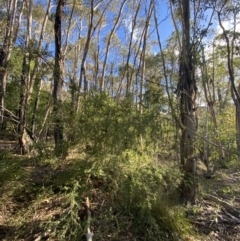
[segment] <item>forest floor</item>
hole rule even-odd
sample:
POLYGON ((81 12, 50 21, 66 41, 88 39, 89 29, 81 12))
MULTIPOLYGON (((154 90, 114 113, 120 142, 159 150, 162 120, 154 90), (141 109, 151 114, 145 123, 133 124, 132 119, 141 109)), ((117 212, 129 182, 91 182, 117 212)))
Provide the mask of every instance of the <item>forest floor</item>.
POLYGON ((193 208, 192 222, 193 222, 200 235, 205 235, 205 237, 201 240, 206 241, 240 241, 240 168, 229 168, 227 169, 221 169, 216 172, 214 176, 210 179, 204 179, 200 180, 200 196, 197 204, 193 208))
MULTIPOLYGON (((69 188, 67 183, 74 175, 79 176, 83 175, 83 164, 72 165, 71 161, 64 164, 57 164, 46 163, 40 164, 37 160, 29 158, 25 159, 19 156, 4 157, 4 154, 0 159, 1 163, 0 190, 0 240, 7 241, 24 241, 59 240, 53 238, 54 232, 58 232, 58 226, 67 227, 70 225, 78 227, 76 223, 67 223, 68 214, 76 214, 76 217, 71 217, 72 222, 79 219, 86 220, 86 208, 84 204, 79 208, 74 200, 74 191, 67 196, 58 186, 65 182, 64 190, 69 188), (4 162, 7 163, 8 169, 4 170, 4 162), (47 187, 51 184, 51 189, 47 187), (59 222, 61 216, 63 220, 59 222), (11 178, 8 173, 12 174, 11 178), (77 214, 74 210, 78 210, 77 214), (45 228, 49 226, 49 230, 45 228)), ((196 205, 187 207, 186 210, 187 217, 195 229, 196 237, 187 238, 181 241, 240 241, 240 168, 229 167, 228 169, 220 169, 209 179, 200 177, 199 188, 199 195, 196 205)), ((109 205, 108 198, 111 199, 111 194, 107 194, 106 190, 102 191, 99 187, 103 186, 103 180, 96 179, 92 185, 95 188, 90 192, 94 200, 93 213, 101 215, 110 219, 103 225, 98 227, 98 232, 104 234, 111 231, 115 228, 113 219, 110 214, 105 212, 107 205, 109 205)), ((123 223, 129 223, 126 228, 126 232, 122 236, 110 237, 108 234, 108 239, 95 235, 94 240, 110 240, 114 241, 143 240, 132 236, 128 229, 131 225, 130 217, 122 217, 123 223)), ((75 231, 66 229, 64 232, 75 231)), ((82 188, 77 185, 73 188, 82 188)), ((85 189, 80 191, 84 193, 85 189)), ((78 240, 85 240, 81 238, 78 240)))

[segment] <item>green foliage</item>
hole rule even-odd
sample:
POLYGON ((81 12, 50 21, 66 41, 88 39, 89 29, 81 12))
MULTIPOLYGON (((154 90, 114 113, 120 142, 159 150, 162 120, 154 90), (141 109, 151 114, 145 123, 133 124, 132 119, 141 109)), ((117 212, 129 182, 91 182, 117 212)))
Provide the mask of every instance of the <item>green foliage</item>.
MULTIPOLYGON (((72 144, 80 143, 86 147, 86 151, 93 154, 100 155, 100 153, 114 154, 115 155, 120 154, 127 149, 135 149, 144 142, 150 146, 154 145, 156 147, 158 142, 162 137, 162 128, 166 128, 166 126, 156 111, 147 111, 143 114, 138 110, 136 109, 135 105, 130 96, 119 102, 118 103, 106 93, 102 93, 89 97, 81 103, 81 111, 76 115, 73 114, 70 107, 66 105, 66 110, 69 113, 64 116, 65 127, 65 131, 68 140, 75 140, 72 144)), ((70 142, 68 146, 72 146, 70 142)), ((169 127, 172 125, 168 123, 169 127)), ((170 131, 172 133, 172 127, 170 131)))
MULTIPOLYGON (((140 145, 137 136, 133 139, 132 148, 115 147, 118 152, 107 152, 112 149, 102 143, 102 150, 95 152, 86 150, 82 153, 81 141, 78 143, 80 150, 75 159, 62 160, 43 154, 39 157, 21 160, 15 160, 2 162, 1 173, 4 178, 0 180, 8 188, 5 192, 6 200, 19 201, 26 203, 15 212, 13 225, 17 227, 9 240, 26 239, 31 235, 47 232, 48 237, 52 239, 73 241, 81 239, 86 233, 86 215, 85 198, 89 197, 92 204, 91 211, 92 215, 91 224, 95 240, 105 240, 109 237, 115 240, 132 238, 136 240, 181 240, 189 231, 190 226, 184 217, 184 211, 176 207, 174 201, 178 199, 176 190, 181 181, 182 177, 179 171, 170 165, 166 165, 157 160, 153 149, 144 142, 140 145)), ((129 102, 119 107, 121 111, 128 106, 129 102)), ((91 141, 97 138, 93 135, 91 141)))
POLYGON ((142 128, 141 124, 141 120, 139 117, 139 113, 132 108, 132 103, 127 100, 122 101, 118 104, 111 98, 106 94, 101 95, 97 94, 93 98, 89 98, 84 102, 82 104, 82 110, 78 117, 78 125, 75 129, 77 133, 76 136, 85 142, 86 145, 90 145, 93 152, 100 152, 104 150, 113 153, 126 149, 130 146, 132 147, 136 145, 138 141, 140 134, 144 132, 144 128, 142 128))
POLYGON ((23 59, 24 55, 22 49, 18 47, 13 49, 9 63, 8 68, 9 73, 13 76, 14 80, 16 78, 20 78, 22 73, 22 69, 23 59))
POLYGON ((107 229, 108 233, 104 230, 100 223, 99 218, 102 214, 97 212, 97 216, 94 217, 94 223, 100 229, 100 233, 95 234, 100 241, 104 235, 108 235, 112 237, 117 237, 130 233, 135 237, 141 236, 145 240, 158 240, 165 237, 165 240, 179 240, 180 235, 185 235, 185 232, 189 231, 189 225, 183 216, 183 212, 176 209, 172 206, 174 201, 170 201, 170 198, 177 202, 176 190, 181 181, 181 174, 170 168, 160 166, 159 163, 154 161, 154 157, 141 147, 140 150, 133 150, 127 149, 120 155, 104 156, 98 156, 94 158, 92 167, 88 172, 91 178, 93 187, 102 189, 107 191, 108 195, 109 203, 104 211, 105 225, 111 225, 112 222, 116 223, 116 227, 112 230, 107 229), (128 217, 127 225, 124 217, 128 217), (126 230, 126 226, 129 228, 126 230))
POLYGON ((13 113, 13 114, 17 115, 17 112, 19 104, 19 96, 20 96, 18 80, 13 79, 13 80, 7 82, 6 87, 6 93, 5 104, 6 108, 12 111, 13 113))
MULTIPOLYGON (((184 215, 184 210, 176 205, 178 198, 178 190, 183 178, 178 166, 180 130, 175 122, 178 114, 180 121, 179 99, 174 97, 180 77, 181 54, 179 51, 181 31, 173 33, 163 46, 162 54, 151 53, 158 43, 154 37, 152 23, 146 21, 147 12, 158 15, 158 8, 146 1, 138 7, 134 1, 127 1, 118 24, 114 26, 120 8, 118 3, 100 1, 94 5, 94 14, 90 16, 92 12, 88 3, 79 3, 71 1, 64 5, 62 16, 62 56, 58 56, 62 62, 63 76, 62 98, 58 113, 52 112, 52 83, 52 72, 54 68, 54 39, 53 35, 55 14, 51 9, 44 31, 44 22, 47 1, 34 1, 32 8, 32 24, 26 19, 31 14, 25 6, 20 14, 22 1, 10 11, 3 0, 1 0, 2 9, 0 12, 2 28, 0 32, 3 49, 12 53, 7 68, 6 93, 4 97, 4 107, 17 116, 19 111, 20 95, 24 56, 29 58, 27 62, 30 79, 24 89, 27 100, 27 106, 20 106, 24 112, 25 119, 20 122, 31 131, 32 126, 36 135, 43 129, 43 134, 33 147, 34 151, 30 158, 21 158, 5 150, 0 151, 0 183, 2 187, 0 200, 6 208, 7 213, 4 224, 12 229, 9 233, 9 240, 39 240, 39 234, 45 233, 52 240, 82 240, 86 233, 86 224, 87 220, 85 198, 90 197, 92 214, 91 227, 97 240, 186 240, 191 228, 184 215), (58 119, 63 130, 64 140, 54 151, 53 131, 58 119), (129 27, 135 27, 135 33, 140 39, 129 44, 129 27), (105 51, 112 26, 116 30, 111 39, 109 53, 105 51), (104 80, 104 89, 112 94, 112 98, 106 92, 98 93, 100 82, 104 80), (105 78, 101 79, 103 65, 102 60, 107 57, 105 78), (80 102, 78 113, 74 113, 79 95, 84 97, 80 102), (30 39, 26 37, 28 30, 24 24, 32 26, 30 39), (50 138, 46 144, 42 141, 48 132, 50 138), (130 94, 126 88, 126 82, 131 83, 130 94), (135 6, 139 12, 132 16, 135 6), (121 40, 122 32, 126 33, 125 38, 121 40), (145 32, 151 34, 145 39, 145 32), (46 113, 50 113, 45 123, 46 113), (83 84, 78 82, 83 77, 83 84), (11 22, 16 25, 11 28, 11 22), (37 73, 33 76, 34 68, 37 73), (41 28, 44 32, 41 36, 41 28)), ((235 165, 239 151, 236 147, 235 111, 231 96, 226 58, 226 47, 218 41, 224 39, 222 34, 213 39, 213 45, 205 45, 210 52, 205 56, 206 66, 201 65, 201 54, 195 43, 190 43, 188 47, 194 51, 193 69, 200 70, 195 72, 199 91, 203 91, 198 80, 208 81, 216 116, 216 123, 210 113, 199 115, 199 127, 195 145, 197 155, 208 142, 209 161, 212 166, 218 166, 221 154, 217 145, 221 144, 225 151, 227 166, 235 165)), ((205 21, 205 2, 202 2, 193 22, 193 42, 208 36, 208 27, 198 26, 199 21, 205 21)), ((233 34, 226 28, 226 33, 231 40, 236 84, 239 64, 239 48, 234 41, 239 40, 239 32, 233 39, 233 34)), ((173 1, 173 16, 178 28, 181 23, 182 15, 180 5, 173 1)), ((18 125, 13 120, 6 130, 18 130, 18 125)), ((233 193, 233 189, 227 187, 222 190, 225 194, 233 193)), ((5 64, 3 50, 2 55, 2 71, 5 64)), ((232 13, 223 7, 222 13, 232 13)), ((199 103, 207 103, 202 97, 199 103)), ((10 115, 8 111, 3 114, 10 115)))
POLYGON ((84 222, 81 222, 79 215, 79 211, 81 208, 82 196, 81 186, 78 181, 74 181, 72 187, 65 187, 66 196, 65 199, 65 205, 68 207, 59 219, 49 222, 49 224, 48 225, 51 231, 51 236, 56 237, 58 237, 58 240, 79 240, 84 233, 84 222))
POLYGON ((0 171, 0 182, 3 186, 4 183, 7 183, 13 181, 17 181, 20 179, 24 179, 23 176, 24 176, 23 167, 25 164, 26 159, 21 159, 16 162, 16 159, 10 155, 9 151, 1 150, 1 154, 0 171))

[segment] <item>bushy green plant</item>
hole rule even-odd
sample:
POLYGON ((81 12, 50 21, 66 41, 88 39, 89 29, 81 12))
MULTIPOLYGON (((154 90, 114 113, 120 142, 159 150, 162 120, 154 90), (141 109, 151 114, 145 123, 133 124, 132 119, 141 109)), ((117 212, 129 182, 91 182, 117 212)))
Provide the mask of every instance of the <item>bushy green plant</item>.
MULTIPOLYGON (((31 228, 33 233, 39 228, 47 231, 50 238, 60 240, 80 240, 86 233, 86 219, 84 201, 87 196, 93 204, 91 208, 92 216, 91 227, 94 233, 94 240, 145 240, 149 241, 166 240, 181 240, 190 226, 184 217, 182 209, 174 208, 178 198, 178 187, 182 179, 182 175, 176 165, 175 161, 171 159, 171 150, 167 149, 172 145, 171 139, 174 135, 171 123, 163 123, 159 115, 149 110, 142 113, 136 107, 130 96, 121 101, 117 102, 106 94, 102 93, 87 97, 81 104, 81 109, 77 115, 72 114, 65 117, 64 131, 69 142, 64 143, 64 148, 69 149, 69 157, 60 159, 53 155, 53 145, 39 143, 35 145, 35 156, 31 157, 30 172, 26 173, 22 186, 13 192, 17 195, 29 184, 29 194, 31 198, 31 206, 26 206, 26 211, 29 219, 37 209, 40 213, 41 200, 36 199, 45 197, 42 193, 46 192, 51 196, 51 200, 61 198, 61 202, 48 209, 59 209, 58 217, 52 217, 31 228), (168 144, 164 143, 164 138, 168 139, 168 144)), ((25 222, 19 226, 19 232, 23 238, 29 231, 25 222)), ((15 216, 21 216, 23 209, 15 216)))
POLYGON ((67 207, 57 220, 52 220, 48 223, 48 227, 51 231, 51 236, 55 238, 57 237, 59 241, 60 240, 72 241, 73 240, 80 240, 80 239, 84 234, 85 229, 84 231, 85 222, 82 221, 84 220, 80 220, 79 213, 82 203, 82 192, 81 190, 82 188, 79 182, 77 180, 73 182, 71 187, 65 187, 65 193, 66 191, 64 207, 67 207))
MULTIPOLYGON (((105 222, 111 221, 116 222, 117 228, 109 231, 108 235, 119 236, 127 232, 131 233, 135 237, 141 236, 143 240, 159 240, 165 237, 165 240, 180 240, 176 238, 185 235, 190 226, 184 217, 184 211, 174 208, 174 202, 170 199, 177 198, 176 191, 181 181, 181 175, 179 171, 170 169, 170 167, 162 166, 154 159, 153 155, 149 155, 149 151, 145 152, 141 146, 140 150, 132 150, 128 149, 124 151, 118 156, 110 156, 103 158, 96 157, 93 166, 88 170, 93 180, 102 180, 100 189, 108 193, 108 197, 110 202, 107 211, 105 208, 105 222), (125 226, 129 226, 129 230, 125 230, 125 226), (122 217, 128 217, 127 220, 122 217)), ((99 217, 95 215, 95 225, 99 226, 99 217)))

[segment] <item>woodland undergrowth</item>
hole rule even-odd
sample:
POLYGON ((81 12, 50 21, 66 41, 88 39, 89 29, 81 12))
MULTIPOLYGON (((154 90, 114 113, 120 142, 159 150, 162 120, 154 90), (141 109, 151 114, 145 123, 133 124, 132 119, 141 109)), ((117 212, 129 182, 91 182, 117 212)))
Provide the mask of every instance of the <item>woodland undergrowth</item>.
MULTIPOLYGON (((71 120, 65 128, 69 141, 65 143, 65 147, 68 151, 67 157, 61 158, 55 156, 50 142, 35 145, 31 154, 23 157, 4 152, 1 160, 0 165, 1 197, 0 230, 2 240, 85 240, 89 219, 86 204, 86 198, 90 199, 90 210, 91 214, 90 229, 94 233, 93 240, 157 240, 191 240, 194 235, 192 226, 185 216, 185 209, 178 204, 179 194, 178 188, 182 180, 182 175, 177 166, 173 151, 169 147, 173 134, 168 134, 168 142, 163 142, 164 136, 160 118, 153 121, 151 112, 142 115, 125 100, 117 104, 105 95, 100 95, 83 102, 82 112, 71 120)), ((171 127, 165 125, 165 131, 171 127)))

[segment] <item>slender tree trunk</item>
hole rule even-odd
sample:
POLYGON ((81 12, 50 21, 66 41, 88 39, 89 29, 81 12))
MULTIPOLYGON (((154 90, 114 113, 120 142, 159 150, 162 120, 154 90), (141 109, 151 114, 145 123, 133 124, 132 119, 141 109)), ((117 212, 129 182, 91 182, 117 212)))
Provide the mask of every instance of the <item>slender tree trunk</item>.
MULTIPOLYGON (((32 79, 30 80, 29 93, 27 103, 29 105, 30 100, 33 90, 35 82, 36 77, 41 65, 42 61, 42 60, 41 56, 37 56, 39 57, 36 57, 34 61, 35 61, 34 67, 30 78, 32 79)), ((43 22, 37 49, 38 53, 40 53, 42 48, 43 37, 48 20, 49 15, 50 11, 51 1, 53 0, 49 0, 43 22)), ((31 130, 33 134, 35 133, 36 123, 36 116, 38 108, 39 103, 39 99, 42 85, 42 81, 41 79, 38 88, 38 92, 35 100, 33 113, 32 118, 32 125, 31 130)))
POLYGON ((99 72, 100 56, 100 28, 98 30, 97 37, 98 41, 97 48, 94 52, 93 54, 94 56, 94 63, 93 80, 92 87, 96 92, 99 88, 100 89, 99 78, 98 79, 99 72))
POLYGON ((140 97, 139 95, 140 103, 140 112, 142 112, 142 108, 143 94, 144 83, 145 75, 145 61, 146 53, 147 43, 148 31, 150 20, 152 15, 154 3, 151 0, 148 11, 147 12, 147 17, 144 30, 143 38, 143 42, 141 55, 140 59, 141 67, 141 71, 140 88, 140 97))
MULTIPOLYGON (((205 55, 203 47, 202 48, 202 57, 203 61, 201 70, 203 79, 202 81, 205 98, 207 102, 210 113, 212 118, 213 126, 214 124, 214 129, 213 131, 215 135, 217 144, 218 146, 218 150, 220 158, 220 163, 222 167, 225 167, 226 166, 225 161, 225 155, 220 138, 218 130, 217 118, 216 117, 214 106, 216 100, 215 95, 214 75, 214 72, 213 74, 211 82, 212 90, 211 92, 210 87, 211 89, 208 77, 208 73, 207 66, 205 59, 205 55)), ((214 56, 213 58, 213 66, 214 64, 214 56)))
POLYGON ((38 138, 41 140, 42 140, 45 133, 44 132, 47 128, 47 120, 51 112, 52 108, 51 98, 49 96, 49 100, 46 108, 45 114, 43 120, 41 124, 40 130, 38 134, 38 138))
POLYGON ((34 107, 32 117, 32 125, 31 129, 32 133, 35 133, 36 125, 36 119, 38 107, 39 106, 40 96, 42 85, 42 80, 40 80, 38 88, 38 90, 36 98, 34 102, 34 107))
POLYGON ((3 43, 3 47, 0 50, 0 131, 4 127, 3 123, 4 111, 4 103, 5 93, 7 74, 7 68, 8 64, 11 54, 12 50, 12 46, 15 41, 21 19, 21 15, 23 10, 24 3, 23 2, 18 15, 17 17, 17 10, 18 0, 9 0, 7 3, 7 9, 8 13, 7 22, 4 32, 5 31, 3 43))
MULTIPOLYGON (((240 102, 236 100, 235 102, 236 114, 236 139, 237 149, 239 158, 240 160, 240 102)), ((240 84, 238 87, 238 92, 240 96, 240 84)))
POLYGON ((23 59, 22 72, 20 88, 20 92, 19 113, 19 117, 20 121, 18 130, 19 132, 19 142, 21 153, 22 155, 26 154, 29 150, 29 148, 32 143, 31 137, 30 136, 26 129, 26 121, 28 102, 29 89, 30 81, 30 57, 29 50, 31 38, 32 22, 32 8, 33 4, 32 0, 30 0, 27 4, 27 12, 28 16, 27 21, 27 32, 25 45, 26 51, 25 51, 23 59))
POLYGON ((222 23, 221 16, 221 12, 218 12, 218 18, 219 24, 223 32, 223 36, 226 42, 227 46, 227 62, 229 77, 231 85, 232 93, 232 97, 235 104, 236 112, 236 142, 238 154, 239 161, 240 159, 240 92, 237 88, 235 84, 235 79, 233 63, 233 58, 234 44, 236 32, 236 16, 234 16, 234 22, 235 22, 234 26, 234 30, 231 43, 228 34, 224 27, 222 23))
POLYGON ((24 56, 23 60, 22 71, 20 93, 19 112, 19 121, 20 119, 18 131, 19 133, 19 142, 21 153, 22 155, 26 154, 27 150, 28 142, 27 144, 25 139, 26 135, 25 131, 26 123, 26 119, 27 105, 26 107, 27 99, 27 91, 29 76, 29 56, 27 52, 24 56))
POLYGON ((45 30, 45 29, 47 25, 48 20, 50 11, 51 3, 52 0, 49 0, 48 3, 46 11, 42 25, 40 36, 38 44, 37 51, 39 54, 34 60, 34 67, 30 76, 30 80, 28 88, 28 96, 27 103, 29 104, 33 90, 35 82, 36 77, 38 72, 40 68, 40 66, 42 62, 42 58, 40 55, 40 54, 42 47, 43 38, 45 30))
POLYGON ((74 61, 73 70, 74 72, 70 82, 71 86, 71 101, 72 111, 72 115, 75 112, 76 108, 75 106, 76 102, 77 83, 77 77, 78 61, 80 50, 80 44, 79 44, 75 46, 75 52, 74 61))
POLYGON ((170 0, 169 1, 170 5, 171 15, 173 23, 177 38, 179 47, 180 49, 182 48, 182 44, 180 38, 180 36, 177 24, 176 25, 176 21, 173 10, 173 4, 172 2, 174 1, 170 0))
POLYGON ((86 73, 86 60, 90 46, 90 44, 91 38, 95 31, 97 27, 100 23, 106 8, 105 8, 100 17, 98 23, 94 27, 93 24, 94 12, 103 1, 100 1, 94 8, 94 0, 91 0, 90 3, 90 10, 89 23, 87 35, 85 44, 83 52, 83 57, 82 57, 80 73, 78 89, 77 106, 76 112, 78 111, 80 102, 80 94, 82 86, 83 83, 84 91, 84 99, 88 91, 88 83, 86 73))
POLYGON ((126 0, 123 0, 120 6, 120 9, 115 21, 115 22, 112 29, 111 29, 107 42, 106 46, 106 50, 104 59, 103 63, 102 74, 100 86, 100 93, 104 88, 104 82, 106 66, 109 50, 112 37, 114 33, 119 22, 120 18, 122 14, 123 9, 126 2, 126 0))
POLYGON ((3 121, 4 113, 4 99, 5 95, 6 77, 7 76, 6 69, 6 54, 4 50, 1 50, 0 55, 0 132, 4 127, 4 119, 3 121))
POLYGON ((66 35, 64 32, 64 36, 66 36, 65 41, 64 47, 62 51, 62 52, 65 57, 68 48, 68 44, 69 40, 70 32, 72 21, 74 10, 75 10, 76 0, 74 0, 73 3, 73 4, 70 15, 68 19, 68 26, 66 31, 67 31, 66 35))
POLYGON ((182 185, 182 196, 184 203, 189 202, 193 204, 195 201, 197 186, 195 177, 196 173, 196 160, 194 156, 194 148, 196 128, 195 111, 196 88, 196 84, 194 76, 194 67, 192 62, 193 58, 193 54, 190 45, 190 0, 181 0, 182 18, 182 26, 183 30, 182 39, 182 49, 180 63, 179 79, 180 99, 180 103, 181 121, 184 128, 182 128, 182 134, 180 144, 181 158, 181 162, 182 168, 184 172, 184 179, 182 185))
POLYGON ((61 39, 62 14, 65 1, 66 0, 58 0, 56 11, 55 22, 54 26, 55 40, 55 58, 54 75, 53 98, 54 104, 53 111, 53 115, 55 124, 54 128, 55 150, 55 151, 58 156, 65 155, 65 153, 63 153, 63 124, 61 112, 62 100, 63 75, 64 59, 64 57, 62 53, 62 37, 61 39))
POLYGON ((134 35, 136 27, 137 21, 137 17, 140 10, 140 5, 141 7, 142 0, 140 0, 138 3, 138 5, 136 7, 134 16, 132 20, 132 25, 130 39, 128 48, 128 52, 127 59, 123 75, 122 80, 124 79, 126 73, 127 84, 126 89, 126 93, 130 92, 130 89, 132 85, 132 79, 130 78, 131 74, 128 72, 130 72, 129 68, 129 64, 132 50, 133 40, 134 35))

